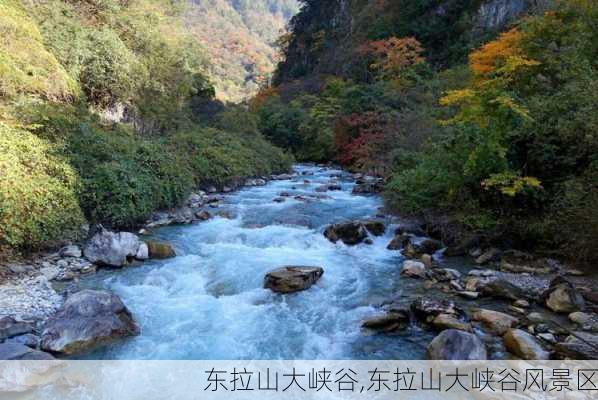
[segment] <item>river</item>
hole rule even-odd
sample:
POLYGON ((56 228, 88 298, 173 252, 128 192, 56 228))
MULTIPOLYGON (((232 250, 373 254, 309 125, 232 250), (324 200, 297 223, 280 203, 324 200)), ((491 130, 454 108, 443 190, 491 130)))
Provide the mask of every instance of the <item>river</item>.
POLYGON ((351 194, 354 183, 349 175, 340 170, 304 165, 296 165, 297 176, 288 180, 271 181, 266 186, 246 188, 226 196, 220 208, 232 214, 232 219, 218 217, 196 225, 167 227, 154 231, 155 238, 168 241, 175 246, 178 256, 174 259, 150 262, 118 271, 105 271, 83 282, 86 287, 110 289, 120 295, 141 326, 142 335, 85 356, 94 359, 379 359, 422 359, 432 335, 415 327, 396 335, 373 335, 360 328, 363 319, 380 313, 379 306, 388 299, 406 296, 411 289, 408 282, 399 278, 402 257, 399 252, 386 249, 394 230, 390 223, 385 236, 373 238, 373 245, 362 244, 352 247, 329 242, 321 232, 334 221, 374 218, 383 202, 379 196, 358 196, 351 194), (268 271, 286 265, 322 266, 325 271, 323 278, 309 290, 290 295, 279 295, 263 288, 263 278, 268 271), (317 196, 316 188, 335 179, 341 184, 342 190, 325 192, 326 197, 308 202, 296 200, 294 196, 317 196), (291 195, 284 203, 272 202, 284 191, 291 195))

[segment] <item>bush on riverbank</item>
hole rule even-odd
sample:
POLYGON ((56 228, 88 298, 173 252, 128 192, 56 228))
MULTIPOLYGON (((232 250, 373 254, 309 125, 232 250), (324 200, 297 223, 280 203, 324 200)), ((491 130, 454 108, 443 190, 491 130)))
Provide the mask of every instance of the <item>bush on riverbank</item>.
POLYGON ((56 154, 51 144, 22 129, 11 128, 0 121, 0 250, 5 246, 11 247, 48 242, 60 237, 69 237, 68 232, 76 231, 84 220, 77 198, 77 189, 78 181, 76 172, 66 161, 56 154))

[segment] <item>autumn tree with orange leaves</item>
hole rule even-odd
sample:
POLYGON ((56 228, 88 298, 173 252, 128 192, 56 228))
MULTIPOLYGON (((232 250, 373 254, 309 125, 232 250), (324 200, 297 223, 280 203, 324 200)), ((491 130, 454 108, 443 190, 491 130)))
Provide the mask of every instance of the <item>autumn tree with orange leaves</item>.
POLYGON ((369 65, 370 69, 376 73, 379 78, 387 80, 402 80, 406 71, 413 66, 424 62, 425 60, 422 55, 424 49, 421 45, 415 38, 411 37, 404 38, 390 37, 391 38, 380 40, 367 42, 359 47, 357 53, 363 56, 369 56, 373 57, 373 62, 369 65))

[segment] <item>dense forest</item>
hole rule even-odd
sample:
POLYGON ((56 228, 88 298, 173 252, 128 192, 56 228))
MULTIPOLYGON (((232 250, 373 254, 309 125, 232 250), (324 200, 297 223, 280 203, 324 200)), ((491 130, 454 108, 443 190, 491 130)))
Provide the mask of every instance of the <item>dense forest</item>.
POLYGON ((470 240, 493 242, 565 256, 578 261, 595 259, 594 243, 598 240, 598 216, 594 205, 598 200, 598 61, 598 3, 592 0, 547 1, 513 0, 386 1, 382 0, 303 0, 300 13, 291 20, 290 33, 281 39, 283 55, 272 86, 263 88, 250 105, 259 118, 261 131, 276 144, 292 151, 299 160, 336 161, 348 168, 380 175, 386 179, 385 195, 389 206, 404 214, 423 216, 435 220, 446 242, 456 244, 470 240))
POLYGON ((288 168, 290 159, 263 139, 257 130, 257 119, 241 107, 225 107, 214 99, 215 90, 209 79, 206 53, 184 26, 185 5, 167 0, 45 0, 35 1, 3 0, 0 4, 0 184, 0 250, 34 249, 77 235, 82 224, 99 222, 116 227, 130 227, 144 220, 152 211, 177 205, 196 187, 208 184, 220 185, 249 176, 257 176, 288 168))
POLYGON ((284 31, 287 23, 298 10, 297 0, 190 0, 184 18, 186 27, 204 48, 211 61, 208 72, 214 83, 217 97, 225 101, 240 102, 256 94, 260 86, 267 82, 274 71, 279 53, 277 46, 278 38, 284 31))
POLYGON ((434 221, 445 242, 455 245, 473 240, 547 252, 583 261, 597 257, 592 245, 598 237, 598 216, 593 205, 598 199, 597 25, 598 4, 591 0, 408 0, 238 1, 10 0, 0 3, 0 165, 4 176, 0 183, 0 247, 14 249, 37 248, 76 234, 81 224, 99 222, 116 227, 133 227, 155 210, 178 205, 195 187, 229 182, 287 169, 293 156, 298 161, 337 162, 348 169, 379 175, 386 181, 384 193, 389 209, 434 221), (261 85, 259 93, 246 104, 225 106, 217 97, 239 101, 261 85), (280 60, 270 85, 268 77, 276 57, 274 46, 280 46, 280 60), (290 31, 276 39, 286 20, 290 31))

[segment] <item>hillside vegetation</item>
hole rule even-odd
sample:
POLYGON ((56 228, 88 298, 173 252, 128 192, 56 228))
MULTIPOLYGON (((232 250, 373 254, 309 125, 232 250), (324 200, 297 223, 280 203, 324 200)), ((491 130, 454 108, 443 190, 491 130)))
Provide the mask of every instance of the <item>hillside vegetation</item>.
POLYGON ((278 59, 277 41, 280 35, 285 31, 287 22, 298 12, 298 2, 294 0, 189 0, 190 5, 185 14, 186 27, 204 48, 211 61, 208 71, 215 85, 217 97, 224 101, 239 102, 254 96, 259 88, 270 79, 278 59))
POLYGON ((450 237, 455 230, 481 236, 491 243, 498 241, 511 246, 560 254, 580 261, 595 259, 594 244, 598 238, 598 215, 593 205, 598 201, 598 111, 597 30, 598 3, 591 0, 549 1, 497 0, 455 1, 378 1, 351 0, 303 1, 302 11, 291 21, 292 34, 285 39, 284 60, 279 64, 274 86, 262 90, 251 103, 265 135, 303 160, 335 160, 350 168, 380 175, 388 180, 385 194, 389 205, 403 213, 440 217, 452 227, 442 232, 450 237))
POLYGON ((167 0, 43 0, 33 1, 3 0, 0 7, 0 250, 39 248, 75 236, 85 222, 100 222, 118 227, 130 227, 144 220, 154 209, 176 206, 197 186, 209 184, 221 185, 229 181, 286 169, 290 163, 288 157, 265 141, 258 132, 256 118, 240 107, 226 109, 213 99, 214 89, 207 76, 205 54, 195 39, 187 33, 181 21, 185 8, 167 0))

